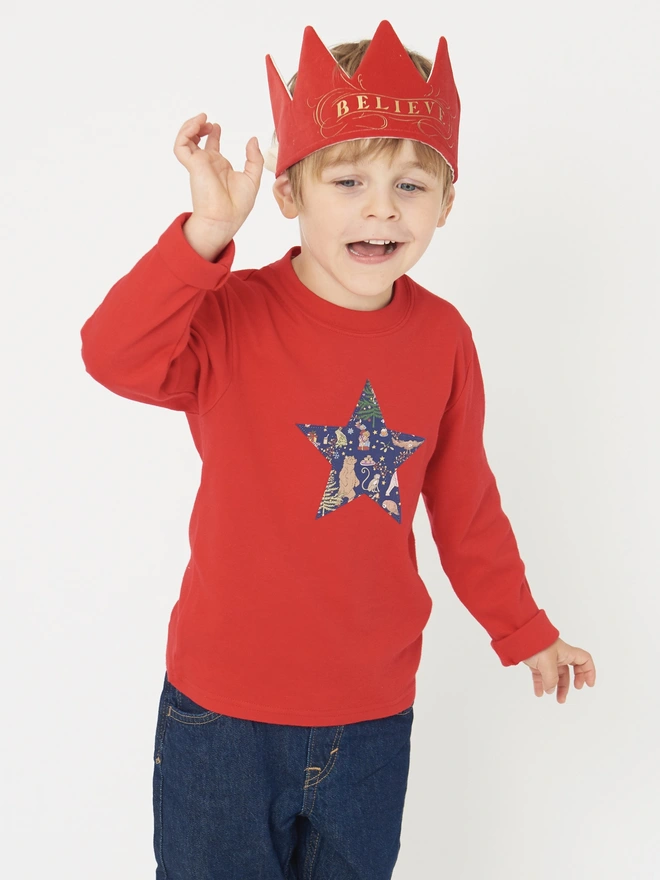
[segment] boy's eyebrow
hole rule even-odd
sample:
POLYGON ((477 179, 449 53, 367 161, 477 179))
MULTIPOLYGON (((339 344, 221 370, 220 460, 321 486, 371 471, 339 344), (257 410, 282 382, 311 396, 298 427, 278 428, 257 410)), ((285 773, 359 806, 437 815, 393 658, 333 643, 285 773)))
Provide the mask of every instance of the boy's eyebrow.
MULTIPOLYGON (((346 165, 357 167, 362 164, 368 164, 364 161, 354 161, 344 158, 338 157, 325 163, 324 168, 329 168, 337 166, 346 165)), ((404 163, 401 167, 403 171, 411 168, 419 169, 423 171, 425 170, 421 163, 415 160, 404 163)))

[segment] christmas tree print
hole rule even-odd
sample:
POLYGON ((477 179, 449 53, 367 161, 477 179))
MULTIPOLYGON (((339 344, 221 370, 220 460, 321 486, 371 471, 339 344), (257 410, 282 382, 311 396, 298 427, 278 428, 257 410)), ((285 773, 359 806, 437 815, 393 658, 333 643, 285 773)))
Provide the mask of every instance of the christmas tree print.
POLYGON ((371 428, 376 427, 377 421, 382 421, 382 414, 372 387, 370 382, 367 380, 355 412, 365 422, 371 420, 371 428))
POLYGON ((337 489, 338 489, 335 471, 331 469, 321 502, 319 509, 319 515, 322 516, 334 510, 339 505, 340 501, 337 495, 337 489))

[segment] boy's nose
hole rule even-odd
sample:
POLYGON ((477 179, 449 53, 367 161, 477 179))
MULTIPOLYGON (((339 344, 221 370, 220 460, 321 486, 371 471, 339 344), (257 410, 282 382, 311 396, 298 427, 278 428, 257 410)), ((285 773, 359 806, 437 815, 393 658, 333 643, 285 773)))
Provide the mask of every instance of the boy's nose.
POLYGON ((373 191, 366 196, 363 211, 364 217, 376 217, 384 219, 396 219, 399 215, 399 210, 390 193, 381 191, 373 191))

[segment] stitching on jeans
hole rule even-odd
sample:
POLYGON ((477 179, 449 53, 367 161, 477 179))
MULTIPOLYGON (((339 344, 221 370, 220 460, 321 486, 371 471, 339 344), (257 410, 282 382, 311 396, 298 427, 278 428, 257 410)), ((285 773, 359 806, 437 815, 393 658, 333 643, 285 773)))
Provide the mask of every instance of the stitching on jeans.
MULTIPOLYGON (((326 764, 319 774, 312 779, 307 781, 304 785, 305 789, 315 786, 332 772, 336 763, 339 743, 346 727, 342 725, 337 728, 329 758, 326 764)), ((313 769, 308 767, 306 770, 313 769)))
MULTIPOLYGON (((308 771, 306 766, 305 771, 305 776, 303 782, 303 801, 301 811, 301 815, 310 815, 313 810, 316 790, 314 786, 308 786, 308 771), (311 806, 308 807, 308 791, 310 787, 313 789, 311 797, 311 806)), ((307 747, 306 760, 308 762, 310 761, 313 753, 313 748, 316 731, 316 728, 312 727, 311 729, 307 747)))
POLYGON ((165 675, 161 697, 157 733, 155 764, 153 773, 158 774, 158 791, 156 820, 158 825, 157 830, 157 839, 158 855, 162 869, 164 880, 167 880, 168 874, 164 861, 163 850, 163 839, 164 835, 163 820, 163 773, 162 758, 164 750, 164 742, 167 714, 165 708, 167 704, 167 693, 168 685, 167 676, 165 675))
POLYGON ((312 876, 312 870, 317 854, 320 837, 320 833, 310 824, 311 830, 310 834, 315 835, 315 840, 313 850, 310 848, 308 849, 307 856, 304 868, 304 876, 303 880, 311 880, 312 876))
POLYGON ((190 725, 200 725, 210 723, 221 717, 226 717, 219 713, 211 712, 197 716, 193 716, 198 720, 188 720, 191 716, 184 716, 174 707, 169 705, 167 715, 171 717, 178 723, 190 725))
POLYGON ((308 788, 310 788, 312 792, 311 799, 311 805, 307 813, 307 818, 311 818, 314 810, 316 799, 318 789, 316 785, 312 785, 308 788))
POLYGON ((289 880, 291 873, 291 862, 293 851, 296 841, 294 840, 291 844, 286 858, 284 862, 284 872, 285 880, 289 880))
POLYGON ((167 880, 168 874, 164 861, 163 850, 163 839, 164 835, 163 820, 163 780, 162 765, 156 768, 156 772, 159 772, 159 801, 158 805, 159 813, 159 831, 158 842, 160 861, 162 867, 165 880, 167 880))
MULTIPOLYGON (((312 770, 318 770, 319 772, 316 776, 310 779, 308 777, 304 783, 303 789, 308 789, 313 787, 319 779, 322 773, 324 768, 313 766, 315 765, 308 765, 305 769, 306 775, 312 770)), ((311 756, 313 749, 313 743, 316 730, 315 728, 312 733, 312 740, 311 740, 309 753, 311 756)), ((327 768, 327 761, 325 766, 327 768)))
POLYGON ((344 731, 344 726, 340 726, 337 731, 333 743, 333 749, 331 752, 331 757, 322 772, 315 781, 315 784, 317 784, 328 776, 334 770, 337 760, 338 746, 344 731))

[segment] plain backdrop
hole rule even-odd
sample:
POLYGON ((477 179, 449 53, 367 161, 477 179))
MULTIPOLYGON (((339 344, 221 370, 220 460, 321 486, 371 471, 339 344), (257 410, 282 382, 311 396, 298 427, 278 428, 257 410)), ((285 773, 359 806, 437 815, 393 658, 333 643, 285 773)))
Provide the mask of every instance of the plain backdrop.
MULTIPOLYGON (((482 363, 487 398, 486 449, 537 600, 568 642, 592 652, 599 675, 595 689, 571 690, 566 704, 534 696, 528 667, 502 667, 485 632, 458 601, 442 571, 421 499, 415 520, 420 572, 434 601, 418 678, 410 776, 396 880, 557 880, 622 880, 660 877, 658 707, 658 352, 659 244, 657 7, 650 2, 425 2, 253 4, 145 2, 48 4, 44 1, 3 11, 0 221, 3 277, 2 774, 2 874, 13 879, 145 880, 154 876, 151 801, 152 749, 165 657, 166 628, 188 558, 188 522, 201 471, 184 414, 122 399, 90 379, 80 356, 80 328, 116 280, 130 270, 180 211, 192 210, 188 174, 172 153, 180 124, 202 110, 223 126, 221 149, 240 168, 250 135, 266 150, 273 128, 263 57, 270 52, 286 80, 296 71, 304 25, 312 24, 326 44, 371 37, 380 19, 388 18, 406 46, 433 58, 439 37, 446 36, 462 105, 455 207, 410 276, 456 306, 471 326, 482 363)), ((299 241, 297 222, 283 219, 271 194, 273 175, 265 170, 255 209, 237 235, 236 269, 270 263, 299 241)))

